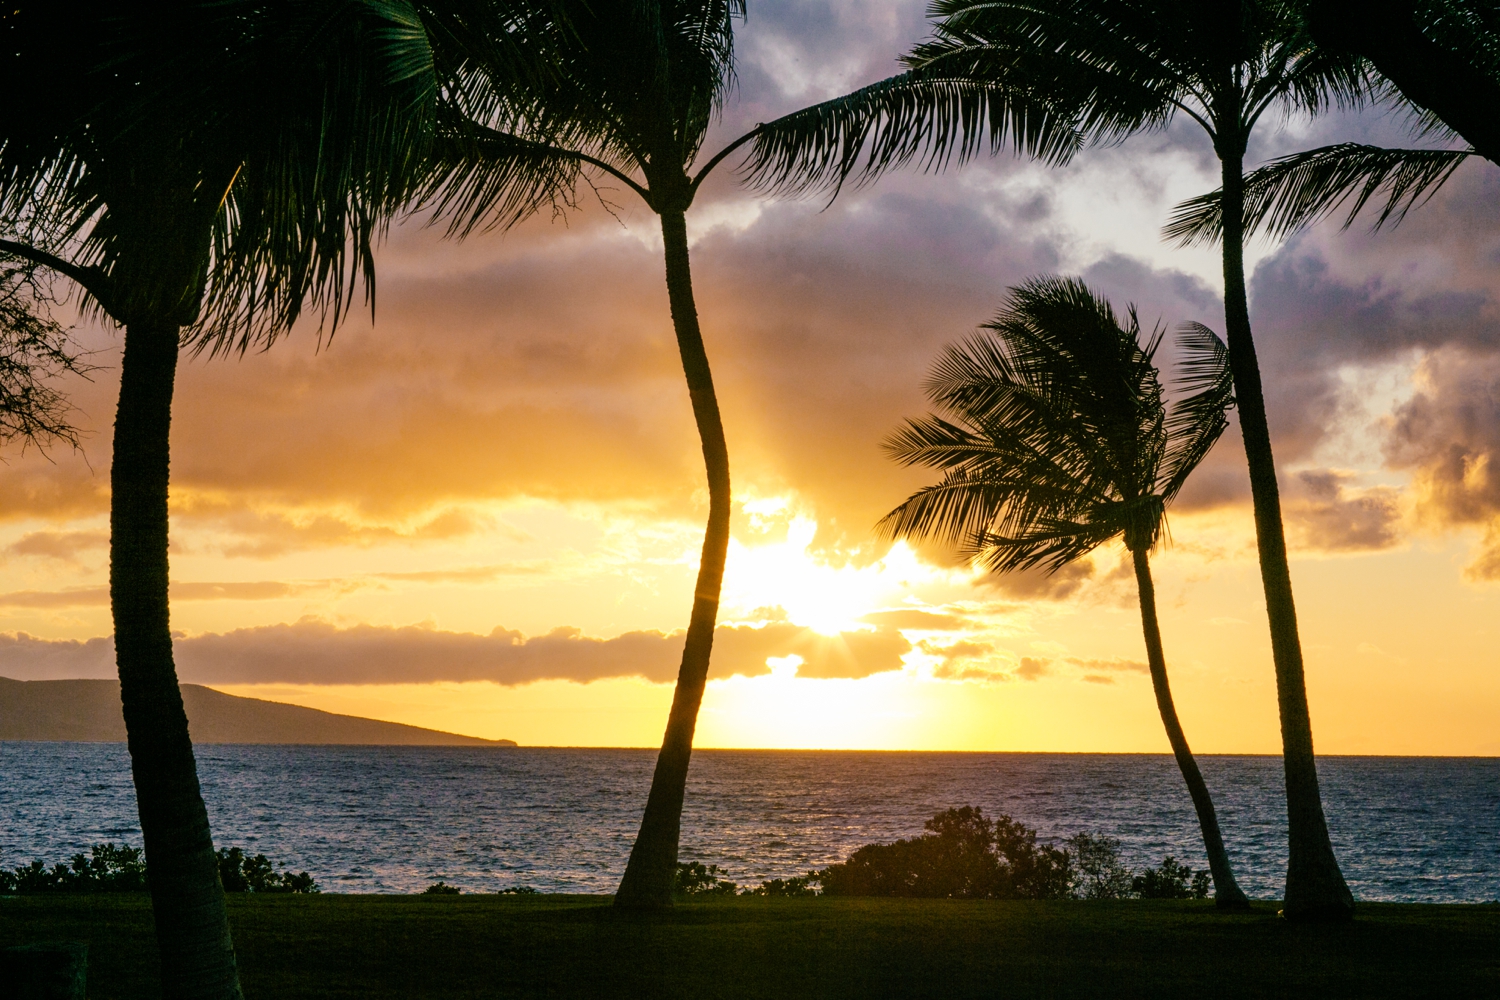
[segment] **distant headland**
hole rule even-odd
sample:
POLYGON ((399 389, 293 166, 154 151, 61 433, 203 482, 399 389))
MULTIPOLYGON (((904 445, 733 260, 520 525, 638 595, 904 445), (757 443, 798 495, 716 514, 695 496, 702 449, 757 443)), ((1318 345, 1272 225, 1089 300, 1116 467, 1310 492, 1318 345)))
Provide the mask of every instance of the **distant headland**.
MULTIPOLYGON (((181 689, 193 743, 408 745, 465 745, 516 746, 512 740, 490 740, 227 694, 197 684, 181 684, 181 689)), ((122 742, 126 740, 118 682, 110 680, 66 680, 20 681, 0 677, 0 740, 122 742)))

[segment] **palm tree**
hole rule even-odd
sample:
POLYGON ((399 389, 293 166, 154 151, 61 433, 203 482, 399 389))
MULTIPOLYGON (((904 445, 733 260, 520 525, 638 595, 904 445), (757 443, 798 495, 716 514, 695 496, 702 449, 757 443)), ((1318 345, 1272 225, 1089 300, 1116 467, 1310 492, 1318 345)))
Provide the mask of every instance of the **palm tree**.
POLYGON ((1278 694, 1289 822, 1289 857, 1284 912, 1289 919, 1350 919, 1354 904, 1331 846, 1319 790, 1300 644, 1263 391, 1250 323, 1243 264, 1244 216, 1243 160, 1253 128, 1273 108, 1314 114, 1332 105, 1356 107, 1371 89, 1364 61, 1313 46, 1297 9, 1282 0, 1201 3, 1178 0, 933 0, 934 37, 907 56, 907 72, 767 126, 756 138, 748 166, 751 178, 769 190, 835 189, 847 179, 870 180, 889 168, 916 161, 936 169, 1004 144, 1053 162, 1065 161, 1086 142, 1119 141, 1139 131, 1163 129, 1183 114, 1208 134, 1221 166, 1226 339, 1247 460, 1278 694))
POLYGON ((967 342, 947 348, 925 385, 930 399, 945 415, 913 420, 889 439, 885 448, 898 463, 944 469, 942 481, 918 491, 883 519, 879 528, 890 537, 939 538, 998 573, 1037 567, 1052 573, 1113 539, 1123 539, 1136 575, 1150 676, 1170 745, 1195 805, 1220 908, 1248 909, 1248 900, 1234 880, 1211 797, 1179 723, 1166 671, 1148 556, 1164 535, 1166 509, 1227 426, 1225 412, 1233 403, 1226 349, 1215 334, 1198 323, 1181 329, 1189 395, 1168 412, 1154 358, 1163 334, 1159 327, 1144 343, 1133 306, 1123 327, 1111 307, 1076 279, 1036 278, 1014 289, 1004 311, 967 342))
POLYGON ((171 406, 180 346, 217 352, 268 344, 289 329, 309 302, 331 330, 348 311, 359 279, 373 296, 373 245, 389 215, 409 193, 412 173, 427 162, 431 120, 443 72, 418 9, 406 4, 238 0, 179 3, 80 15, 69 5, 17 0, 0 19, 6 92, 23 95, 0 124, 0 219, 22 236, 0 241, 0 251, 52 269, 80 287, 84 304, 125 329, 111 477, 110 590, 122 700, 148 866, 165 996, 221 999, 241 996, 224 899, 173 660, 168 601, 168 477, 171 406))
POLYGON ((702 183, 715 167, 759 134, 759 129, 738 137, 698 166, 706 130, 717 118, 733 78, 733 24, 744 12, 744 0, 651 0, 603 4, 564 0, 516 30, 518 46, 547 54, 560 71, 519 89, 510 78, 486 89, 467 89, 466 118, 444 118, 444 133, 458 146, 472 142, 474 155, 431 186, 430 200, 458 236, 512 217, 509 178, 517 170, 542 169, 543 164, 601 175, 635 193, 661 220, 669 307, 705 461, 709 493, 709 511, 687 633, 673 700, 640 829, 614 902, 621 908, 652 908, 670 905, 686 783, 697 716, 706 684, 730 529, 731 489, 727 447, 692 286, 686 216, 702 183))

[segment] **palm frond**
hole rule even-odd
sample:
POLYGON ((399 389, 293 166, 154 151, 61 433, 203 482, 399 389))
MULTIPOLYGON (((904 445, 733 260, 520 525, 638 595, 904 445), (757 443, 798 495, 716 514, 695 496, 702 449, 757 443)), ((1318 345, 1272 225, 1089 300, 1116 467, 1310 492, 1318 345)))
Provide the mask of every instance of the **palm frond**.
POLYGON ((973 540, 972 547, 979 556, 981 563, 993 572, 1004 573, 1036 568, 1051 574, 1122 534, 1118 524, 1101 524, 1055 519, 1035 522, 1024 533, 1013 536, 996 533, 984 533, 973 540))
POLYGON ((1161 453, 1161 387, 1152 359, 1160 338, 1159 329, 1142 345, 1140 325, 1132 307, 1123 327, 1109 304, 1095 295, 1077 279, 1049 277, 1029 281, 1013 290, 1010 307, 985 328, 999 333, 1020 380, 1050 401, 1052 433, 1066 435, 1068 449, 1089 467, 1091 478, 1114 482, 1117 488, 1128 491, 1148 482, 1161 453))
POLYGON ((1015 287, 999 316, 974 337, 946 349, 934 365, 926 389, 943 414, 909 421, 886 442, 887 452, 900 463, 944 469, 942 481, 914 494, 879 523, 886 536, 936 537, 1000 570, 1038 564, 1053 569, 1122 533, 1131 545, 1154 545, 1165 507, 1152 490, 1167 443, 1160 382, 1152 361, 1162 330, 1144 338, 1133 308, 1123 324, 1110 306, 1076 279, 1045 277, 1015 287))
POLYGON ((1106 501, 1112 496, 1110 485, 1099 480, 1086 465, 1080 467, 1071 449, 1057 446, 1057 435, 1049 435, 1040 421, 1024 428, 993 421, 977 431, 933 416, 911 420, 886 439, 883 450, 901 465, 918 465, 959 472, 972 481, 983 481, 1002 491, 1026 490, 1035 495, 1034 501, 1054 508, 1072 503, 1106 501))
POLYGON ((876 534, 889 538, 935 538, 968 554, 973 554, 972 539, 979 537, 1005 507, 1010 497, 1010 491, 990 489, 983 479, 965 470, 950 470, 939 483, 919 490, 877 523, 876 534))
POLYGON ((1019 69, 1053 100, 1085 115, 1087 135, 1106 142, 1152 124, 1161 124, 1171 113, 1170 98, 1187 84, 1191 68, 1173 48, 1174 35, 1160 31, 1160 19, 1173 17, 1180 31, 1196 26, 1190 11, 1171 11, 1172 4, 1119 0, 1063 0, 1050 4, 1029 0, 937 0, 931 11, 938 20, 931 40, 916 47, 906 60, 915 66, 950 59, 975 60, 976 69, 993 74, 996 69, 1019 69))
MULTIPOLYGON (((1245 232, 1261 231, 1276 240, 1338 212, 1342 205, 1351 203, 1342 225, 1346 229, 1372 200, 1383 203, 1371 229, 1400 224, 1410 210, 1431 198, 1471 154, 1472 150, 1393 149, 1345 142, 1276 159, 1245 176, 1245 232)), ((1222 236, 1221 192, 1217 190, 1177 205, 1162 237, 1183 246, 1216 243, 1222 236)))
POLYGON ((1168 505, 1185 485, 1187 479, 1207 455, 1228 425, 1227 412, 1234 405, 1233 382, 1227 346, 1212 330, 1199 323, 1186 323, 1179 329, 1178 344, 1183 356, 1175 386, 1185 396, 1170 409, 1166 425, 1169 444, 1156 491, 1168 505))
MULTIPOLYGON (((438 93, 438 58, 416 8, 405 2, 317 0, 298 4, 227 4, 211 28, 226 37, 230 55, 213 75, 222 111, 205 121, 202 142, 218 136, 231 155, 213 170, 231 172, 232 180, 219 196, 211 172, 203 194, 218 198, 203 308, 194 329, 197 349, 215 352, 267 345, 295 324, 309 305, 327 330, 335 329, 353 305, 359 288, 374 308, 374 249, 393 214, 411 197, 431 140, 438 93)), ((173 78, 196 68, 196 57, 173 68, 173 78)))
POLYGON ((467 120, 456 120, 441 126, 432 147, 426 190, 417 194, 414 210, 432 209, 434 218, 447 218, 450 235, 465 236, 475 231, 510 227, 548 204, 571 208, 582 162, 570 150, 482 128, 467 120))
POLYGON ((752 187, 772 195, 795 196, 821 191, 836 191, 852 178, 856 185, 868 184, 889 171, 914 164, 933 171, 964 163, 986 150, 994 153, 1006 148, 1053 163, 1064 163, 1082 146, 1082 138, 1070 120, 1034 98, 1025 88, 1009 86, 1004 80, 968 79, 943 67, 926 67, 907 71, 835 99, 817 104, 756 127, 750 151, 739 170, 752 187))

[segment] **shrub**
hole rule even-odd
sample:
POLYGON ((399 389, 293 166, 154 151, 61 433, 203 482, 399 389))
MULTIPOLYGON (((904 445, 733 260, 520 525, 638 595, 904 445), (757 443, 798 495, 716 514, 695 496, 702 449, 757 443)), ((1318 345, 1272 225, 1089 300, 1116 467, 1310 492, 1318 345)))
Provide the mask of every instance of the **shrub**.
POLYGON ((819 873, 810 871, 807 876, 801 876, 784 879, 773 879, 762 882, 761 887, 744 890, 742 894, 771 897, 805 897, 819 895, 818 891, 812 883, 819 881, 819 873))
POLYGON ((1132 890, 1143 899, 1172 899, 1205 898, 1208 894, 1211 876, 1209 870, 1201 870, 1195 874, 1191 867, 1179 863, 1169 854, 1157 869, 1148 869, 1133 879, 1132 890))
POLYGON ((1005 815, 1000 815, 995 824, 995 851, 1004 861, 1009 883, 996 898, 1056 899, 1067 898, 1071 895, 1073 876, 1070 854, 1065 850, 1036 843, 1036 832, 1005 815))
POLYGON ((540 894, 538 890, 528 885, 520 885, 500 890, 498 894, 531 895, 540 894))
POLYGON ((825 894, 851 896, 896 896, 930 898, 1060 898, 1069 895, 1072 874, 1068 852, 1036 843, 1036 832, 1003 814, 995 822, 984 817, 980 808, 965 807, 941 812, 924 824, 927 834, 889 844, 867 845, 856 850, 847 860, 816 873, 825 894))
POLYGON ((1134 891, 1131 871, 1121 863, 1119 855, 1119 841, 1105 836, 1079 833, 1066 842, 1073 869, 1072 894, 1082 899, 1117 899, 1129 897, 1134 891))
POLYGON ((218 849, 217 854, 220 878, 225 892, 284 893, 315 894, 321 891, 314 879, 306 872, 294 873, 287 871, 278 873, 273 864, 263 853, 247 857, 239 847, 218 849))
POLYGON ((449 885, 442 881, 438 881, 428 886, 421 894, 432 895, 459 895, 461 891, 459 887, 449 885))
POLYGON ((90 857, 76 853, 67 864, 56 864, 49 870, 40 859, 12 870, 0 870, 0 892, 12 893, 145 891, 147 887, 145 865, 140 849, 124 845, 117 847, 112 843, 92 846, 90 857))
POLYGON ((727 874, 716 865, 705 865, 700 862, 677 863, 673 889, 674 895, 710 896, 733 895, 739 893, 737 884, 720 876, 727 874))

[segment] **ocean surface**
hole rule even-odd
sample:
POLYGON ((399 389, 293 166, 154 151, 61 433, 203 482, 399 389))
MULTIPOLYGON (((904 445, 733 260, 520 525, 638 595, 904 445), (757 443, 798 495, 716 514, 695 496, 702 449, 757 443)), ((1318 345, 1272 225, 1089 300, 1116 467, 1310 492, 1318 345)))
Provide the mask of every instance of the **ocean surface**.
MULTIPOLYGON (((197 747, 201 781, 218 845, 243 847, 312 874, 327 892, 413 892, 440 878, 469 892, 527 885, 543 891, 609 893, 616 887, 636 831, 654 763, 654 751, 604 749, 249 746, 197 747)), ((1053 840, 1088 830, 1120 839, 1124 861, 1136 868, 1157 864, 1168 853, 1199 868, 1207 866, 1190 801, 1170 756, 899 752, 700 751, 695 754, 684 816, 681 858, 720 865, 741 885, 797 874, 841 860, 859 845, 920 833, 924 820, 948 806, 978 805, 989 815, 1008 813, 1053 840)), ((1319 761, 1326 810, 1337 854, 1356 897, 1366 900, 1500 902, 1500 759, 1329 757, 1319 761)), ((122 744, 0 742, 0 863, 10 868, 35 858, 56 862, 101 841, 141 843, 126 747, 122 744)), ((1240 883, 1253 898, 1279 897, 1285 868, 1285 818, 1279 757, 1200 757, 1240 883)))

